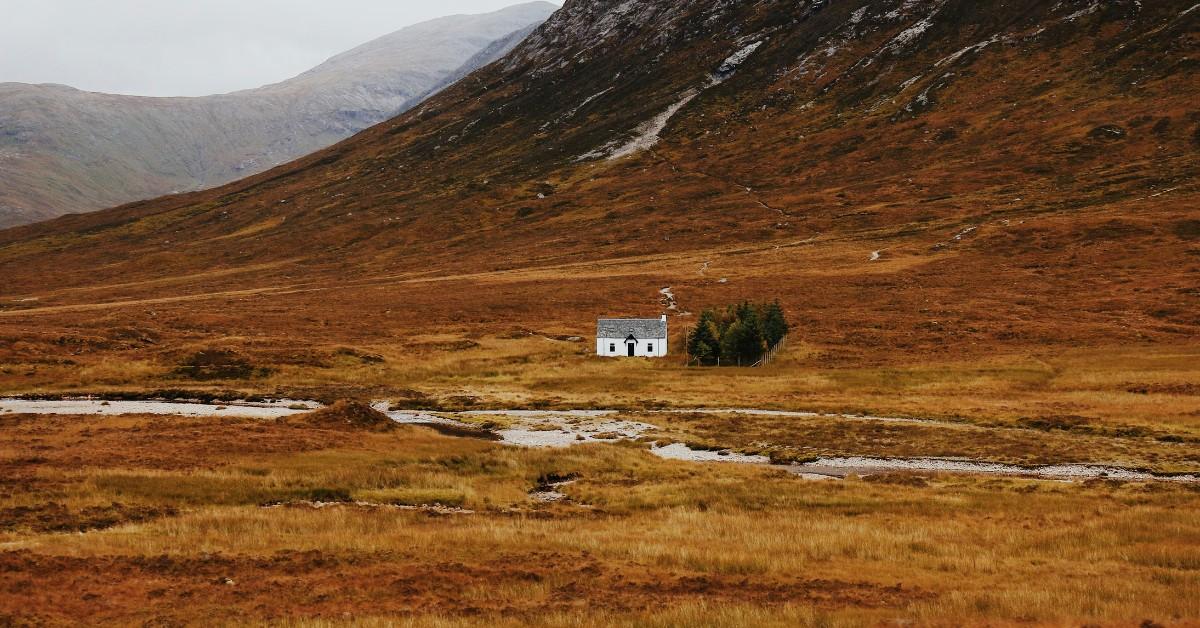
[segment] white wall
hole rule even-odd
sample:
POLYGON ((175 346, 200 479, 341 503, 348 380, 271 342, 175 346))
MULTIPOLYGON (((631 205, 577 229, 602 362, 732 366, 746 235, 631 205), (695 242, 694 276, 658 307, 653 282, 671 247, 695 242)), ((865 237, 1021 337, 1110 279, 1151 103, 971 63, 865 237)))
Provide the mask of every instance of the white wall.
MULTIPOLYGON (((597 338, 597 355, 604 357, 628 357, 628 350, 625 338, 597 338), (613 346, 616 350, 609 350, 613 346)), ((639 340, 636 345, 635 357, 666 357, 668 353, 668 342, 664 339, 652 339, 648 340, 639 340), (649 347, 653 344, 653 350, 649 347)))

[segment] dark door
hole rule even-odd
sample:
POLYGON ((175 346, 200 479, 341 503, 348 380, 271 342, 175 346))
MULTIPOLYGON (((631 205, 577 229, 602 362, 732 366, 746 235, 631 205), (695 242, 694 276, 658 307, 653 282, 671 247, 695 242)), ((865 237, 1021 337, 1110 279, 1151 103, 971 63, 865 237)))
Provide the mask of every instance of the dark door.
POLYGON ((628 353, 628 357, 635 357, 636 343, 627 343, 628 353))

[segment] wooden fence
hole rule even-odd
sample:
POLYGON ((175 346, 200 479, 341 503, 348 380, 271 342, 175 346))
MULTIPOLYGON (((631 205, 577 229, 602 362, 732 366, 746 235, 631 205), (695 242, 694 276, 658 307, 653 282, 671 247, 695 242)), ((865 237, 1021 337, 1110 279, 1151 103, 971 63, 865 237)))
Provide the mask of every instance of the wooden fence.
MULTIPOLYGON (((786 335, 775 345, 757 362, 750 366, 756 368, 768 365, 774 361, 778 355, 785 347, 787 340, 786 335)), ((692 358, 689 356, 687 363, 688 367, 695 366, 700 366, 700 358, 692 358)), ((719 357, 716 366, 722 366, 719 357)), ((742 366, 739 360, 738 367, 742 366)), ((729 366, 727 360, 725 366, 729 366)))
POLYGON ((786 334, 778 343, 767 352, 759 362, 753 365, 755 368, 768 365, 774 361, 778 355, 785 347, 787 340, 786 334))

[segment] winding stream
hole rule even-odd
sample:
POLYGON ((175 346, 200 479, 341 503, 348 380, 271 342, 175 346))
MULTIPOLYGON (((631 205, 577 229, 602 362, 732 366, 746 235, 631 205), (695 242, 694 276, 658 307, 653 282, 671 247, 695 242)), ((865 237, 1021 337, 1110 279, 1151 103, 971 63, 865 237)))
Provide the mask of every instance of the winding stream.
MULTIPOLYGON (((505 444, 524 447, 563 448, 585 443, 636 440, 659 429, 653 424, 619 419, 619 410, 572 410, 564 411, 496 410, 443 413, 389 410, 385 401, 372 406, 400 424, 437 425, 482 432, 480 427, 462 419, 485 417, 505 418, 506 425, 491 431, 505 444)), ((1031 467, 962 459, 911 458, 827 457, 803 464, 778 466, 800 477, 810 479, 833 479, 900 471, 1011 476, 1073 481, 1098 479, 1200 483, 1200 475, 1161 475, 1137 470, 1101 465, 1067 464, 1031 467)), ((38 400, 0 399, 0 414, 81 415, 111 416, 137 414, 195 417, 230 417, 278 419, 319 409, 322 405, 309 401, 231 402, 227 404, 191 403, 183 401, 109 401, 88 398, 47 401, 38 400)), ((681 443, 651 446, 650 452, 664 459, 711 463, 770 465, 766 456, 696 449, 681 443)), ((696 409, 659 411, 663 413, 744 414, 758 416, 826 417, 839 419, 907 423, 932 423, 917 419, 746 409, 696 409)))
POLYGON ((40 400, 0 399, 0 414, 79 415, 115 416, 137 414, 195 417, 228 417, 274 419, 305 413, 320 408, 320 403, 291 400, 279 400, 268 402, 231 402, 224 404, 195 403, 183 401, 135 400, 117 400, 89 399, 40 400))

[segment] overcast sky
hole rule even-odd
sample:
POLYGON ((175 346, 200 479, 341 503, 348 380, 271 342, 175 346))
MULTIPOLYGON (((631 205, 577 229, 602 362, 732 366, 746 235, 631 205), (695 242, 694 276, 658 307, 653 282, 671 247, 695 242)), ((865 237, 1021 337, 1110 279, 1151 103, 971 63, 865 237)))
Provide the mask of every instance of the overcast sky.
POLYGON ((57 83, 91 91, 158 96, 202 95, 232 91, 277 82, 300 73, 341 52, 408 25, 446 15, 495 11, 523 0, 247 0, 0 0, 0 82, 57 83))

